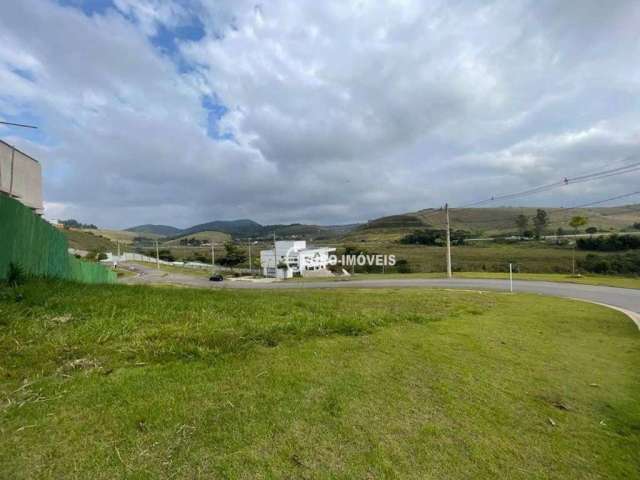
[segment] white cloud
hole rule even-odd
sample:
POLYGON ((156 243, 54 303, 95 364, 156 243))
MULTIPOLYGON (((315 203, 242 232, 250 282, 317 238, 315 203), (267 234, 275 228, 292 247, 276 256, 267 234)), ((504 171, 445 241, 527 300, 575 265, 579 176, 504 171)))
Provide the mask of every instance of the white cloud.
MULTIPOLYGON (((334 223, 438 205, 445 201, 456 204, 590 170, 640 152, 639 111, 640 69, 636 26, 640 23, 640 5, 632 1, 603 6, 603 2, 491 1, 487 2, 355 1, 301 2, 192 1, 120 0, 102 14, 84 15, 79 9, 30 0, 5 6, 0 24, 0 109, 14 116, 21 113, 40 119, 45 138, 20 141, 43 160, 46 175, 45 198, 86 221, 113 226, 152 222, 185 225, 215 218, 251 217, 261 221, 312 221, 334 223), (161 26, 169 30, 186 25, 197 15, 207 34, 198 41, 177 40, 181 55, 169 58, 151 39, 161 26), (217 97, 229 110, 217 128, 233 135, 233 141, 216 140, 207 135, 207 111, 202 105, 203 94, 217 97)), ((632 179, 613 179, 598 185, 603 195, 625 188, 632 179)), ((543 203, 565 200, 565 193, 538 199, 543 203)), ((572 190, 576 203, 594 191, 572 190)))

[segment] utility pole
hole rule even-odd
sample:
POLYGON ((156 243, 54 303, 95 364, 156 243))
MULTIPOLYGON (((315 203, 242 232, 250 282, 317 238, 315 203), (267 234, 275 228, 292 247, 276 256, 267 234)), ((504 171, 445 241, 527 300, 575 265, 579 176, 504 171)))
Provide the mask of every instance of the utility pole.
POLYGON ((252 273, 252 264, 251 239, 249 239, 249 246, 248 244, 249 250, 249 269, 251 275, 252 273))
POLYGON ((273 254, 274 262, 274 272, 276 279, 277 277, 277 268, 278 262, 277 258, 276 239, 276 234, 274 230, 273 234, 274 250, 274 256, 273 254))
POLYGON ((212 260, 211 264, 212 268, 212 273, 216 272, 215 271, 215 245, 213 239, 211 239, 211 250, 212 260))
POLYGON ((155 240, 156 254, 156 266, 159 271, 160 266, 159 261, 159 251, 158 242, 159 241, 155 240))
POLYGON ((121 241, 117 240, 117 259, 116 266, 120 261, 120 254, 121 256, 120 249, 120 242, 121 241))
POLYGON ((445 203, 446 228, 446 256, 447 274, 447 278, 452 278, 451 255, 450 229, 450 223, 449 214, 448 203, 445 203))
POLYGON ((510 287, 510 291, 512 294, 513 290, 513 276, 512 265, 513 264, 509 263, 509 269, 510 287))
POLYGON ((574 243, 572 251, 572 276, 574 276, 574 278, 576 274, 575 271, 576 262, 575 264, 575 254, 576 244, 574 240, 574 243))

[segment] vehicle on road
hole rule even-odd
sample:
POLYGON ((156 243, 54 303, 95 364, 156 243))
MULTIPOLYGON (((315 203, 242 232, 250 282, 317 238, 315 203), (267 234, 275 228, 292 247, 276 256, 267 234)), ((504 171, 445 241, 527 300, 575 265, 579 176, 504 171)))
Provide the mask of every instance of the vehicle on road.
POLYGON ((219 282, 224 280, 223 276, 220 274, 214 274, 208 278, 210 279, 208 280, 215 282, 219 282))

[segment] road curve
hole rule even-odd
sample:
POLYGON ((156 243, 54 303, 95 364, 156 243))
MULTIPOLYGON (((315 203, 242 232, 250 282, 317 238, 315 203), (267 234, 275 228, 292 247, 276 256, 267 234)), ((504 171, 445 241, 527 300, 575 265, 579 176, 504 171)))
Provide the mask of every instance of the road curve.
MULTIPOLYGON (((210 282, 206 278, 160 271, 137 264, 129 266, 139 275, 121 280, 122 283, 137 284, 141 283, 164 284, 175 284, 201 288, 272 289, 310 289, 349 288, 401 288, 414 287, 451 288, 504 291, 509 289, 508 280, 486 279, 370 279, 366 280, 294 282, 296 281, 266 283, 239 281, 210 282)), ((634 289, 566 283, 514 280, 513 284, 514 292, 535 293, 570 298, 608 305, 635 314, 634 320, 640 326, 640 289, 634 289)))

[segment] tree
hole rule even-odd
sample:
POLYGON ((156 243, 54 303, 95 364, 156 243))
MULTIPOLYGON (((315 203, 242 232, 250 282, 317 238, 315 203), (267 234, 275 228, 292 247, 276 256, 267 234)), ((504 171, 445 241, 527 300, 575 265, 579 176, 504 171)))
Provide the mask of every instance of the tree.
POLYGON ((521 214, 516 217, 515 222, 516 225, 520 234, 524 236, 524 233, 527 231, 529 223, 529 219, 526 215, 522 214, 521 214))
POLYGON ((225 256, 219 261, 220 265, 230 267, 232 268, 237 265, 244 262, 246 259, 246 255, 241 252, 238 246, 231 242, 225 242, 225 256))
POLYGON ((410 273, 411 269, 409 263, 406 259, 398 259, 396 263, 396 268, 399 274, 400 273, 410 273))
POLYGON ((574 233, 578 233, 580 227, 585 226, 588 222, 588 218, 583 216, 575 216, 570 219, 569 225, 574 229, 574 233))
POLYGON ((58 223, 60 223, 66 229, 72 228, 81 229, 97 229, 97 226, 93 224, 85 224, 81 223, 74 219, 60 220, 59 218, 58 223))
POLYGON ((159 259, 164 261, 171 262, 175 261, 175 257, 172 255, 170 250, 166 249, 159 250, 158 255, 159 259))
POLYGON ((425 229, 407 235, 400 239, 400 243, 404 244, 427 245, 442 245, 445 241, 446 234, 444 230, 429 229, 425 229))
POLYGON ((542 235, 549 222, 548 215, 546 211, 542 209, 537 209, 536 215, 534 216, 533 221, 536 238, 539 239, 542 235))

